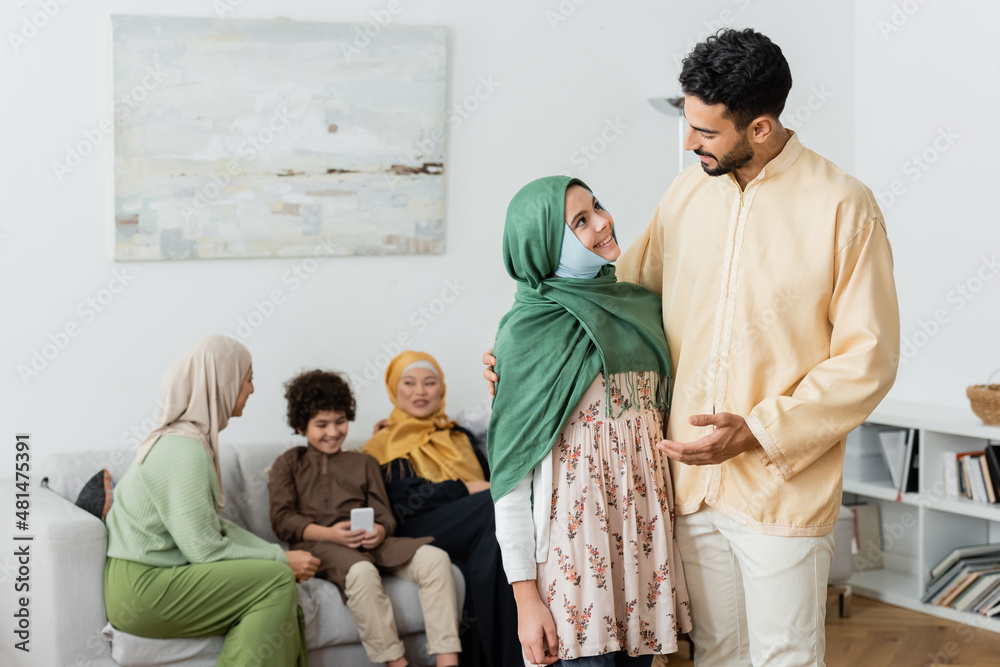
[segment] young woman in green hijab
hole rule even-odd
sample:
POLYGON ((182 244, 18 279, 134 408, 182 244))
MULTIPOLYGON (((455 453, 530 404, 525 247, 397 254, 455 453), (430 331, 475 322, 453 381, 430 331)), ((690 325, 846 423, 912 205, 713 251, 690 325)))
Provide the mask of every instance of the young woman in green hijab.
POLYGON ((514 305, 501 322, 494 347, 498 380, 487 441, 497 525, 505 572, 513 587, 518 610, 518 629, 527 664, 648 665, 652 655, 677 651, 676 633, 690 629, 687 592, 673 533, 672 490, 668 470, 654 445, 662 439, 671 365, 662 326, 660 297, 638 286, 616 281, 613 263, 620 254, 612 218, 581 180, 555 175, 533 181, 519 191, 508 208, 503 241, 504 263, 517 288, 514 305))

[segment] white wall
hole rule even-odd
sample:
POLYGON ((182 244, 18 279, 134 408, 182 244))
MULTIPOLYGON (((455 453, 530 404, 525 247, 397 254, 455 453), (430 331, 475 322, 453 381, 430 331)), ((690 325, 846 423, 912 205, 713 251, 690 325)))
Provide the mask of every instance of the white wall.
MULTIPOLYGON (((165 366, 195 337, 229 331, 274 289, 282 289, 288 298, 247 341, 254 357, 256 391, 243 417, 233 421, 222 437, 232 443, 288 439, 281 384, 301 369, 319 366, 361 375, 387 342, 406 332, 415 346, 436 354, 448 375, 450 413, 484 399, 480 360, 512 298, 513 286, 501 264, 500 241, 506 205, 514 192, 531 178, 567 170, 587 180, 617 217, 623 244, 635 238, 677 170, 676 120, 653 111, 646 98, 677 94, 678 61, 694 43, 723 25, 753 26, 771 36, 787 53, 796 83, 787 107, 807 144, 849 169, 857 146, 853 142, 853 7, 839 3, 732 0, 678 3, 597 0, 462 2, 401 0, 400 23, 446 25, 450 51, 449 106, 471 95, 482 76, 500 83, 495 93, 450 134, 447 150, 447 254, 428 257, 364 257, 329 260, 295 292, 281 278, 297 261, 272 260, 115 263, 112 258, 112 151, 107 140, 60 184, 50 165, 111 113, 110 14, 215 16, 211 0, 69 2, 16 53, 6 37, 0 47, 0 88, 4 93, 0 172, 5 208, 0 220, 0 310, 3 314, 0 437, 32 432, 36 472, 48 452, 128 446, 130 430, 151 428, 165 366), (80 330, 38 376, 23 382, 17 369, 70 323, 80 330), (461 296, 423 331, 410 316, 439 296, 449 280, 461 282, 461 296), (81 301, 98 296, 117 270, 130 275, 128 286, 91 320, 77 310, 81 301), (582 161, 578 147, 598 138, 609 120, 623 126, 620 135, 594 161, 582 161)), ((244 1, 227 18, 365 22, 388 2, 244 1)), ((380 379, 358 391, 359 415, 349 442, 358 446, 389 408, 380 379)), ((5 4, 0 25, 5 36, 38 11, 37 0, 5 4)))
POLYGON ((952 0, 946 3, 911 0, 856 1, 855 174, 879 194, 893 248, 900 305, 903 344, 900 371, 890 398, 925 404, 968 406, 965 387, 986 381, 989 373, 1000 366, 1000 231, 996 202, 996 166, 1000 148, 996 128, 1000 94, 1000 44, 994 30, 1000 22, 1000 4, 969 0, 952 0))

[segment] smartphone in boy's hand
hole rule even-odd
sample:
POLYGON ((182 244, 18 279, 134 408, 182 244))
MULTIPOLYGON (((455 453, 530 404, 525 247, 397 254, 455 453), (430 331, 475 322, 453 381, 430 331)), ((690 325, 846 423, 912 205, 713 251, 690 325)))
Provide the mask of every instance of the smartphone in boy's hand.
POLYGON ((355 508, 351 510, 351 531, 363 530, 367 533, 374 532, 374 509, 369 507, 363 508, 355 508))

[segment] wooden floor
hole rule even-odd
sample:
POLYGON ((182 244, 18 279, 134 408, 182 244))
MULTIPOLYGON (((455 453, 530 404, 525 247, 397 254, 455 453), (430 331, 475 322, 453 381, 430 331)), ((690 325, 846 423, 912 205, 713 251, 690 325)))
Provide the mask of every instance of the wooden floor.
MULTIPOLYGON (((835 599, 828 605, 826 667, 934 667, 941 665, 960 667, 1000 667, 1000 634, 869 600, 854 595, 850 618, 839 619, 835 599)), ((669 657, 669 667, 690 667, 694 664, 687 659, 687 645, 679 653, 669 657)))

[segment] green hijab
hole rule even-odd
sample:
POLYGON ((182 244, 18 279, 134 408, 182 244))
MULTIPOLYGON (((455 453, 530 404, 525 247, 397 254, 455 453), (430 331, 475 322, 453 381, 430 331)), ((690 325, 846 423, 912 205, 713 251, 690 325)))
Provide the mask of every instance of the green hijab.
MULTIPOLYGON (((594 279, 552 278, 559 261, 564 234, 566 189, 576 183, 590 190, 582 181, 565 176, 550 176, 533 181, 521 189, 509 204, 503 238, 503 257, 508 274, 517 281, 514 305, 501 321, 495 342, 497 382, 487 440, 491 477, 491 492, 495 502, 511 491, 550 452, 561 429, 602 368, 607 376, 624 371, 655 371, 669 378, 672 370, 662 324, 661 297, 635 284, 617 282, 613 265, 605 265, 594 279)), ((659 408, 666 409, 668 380, 660 382, 659 408)))

